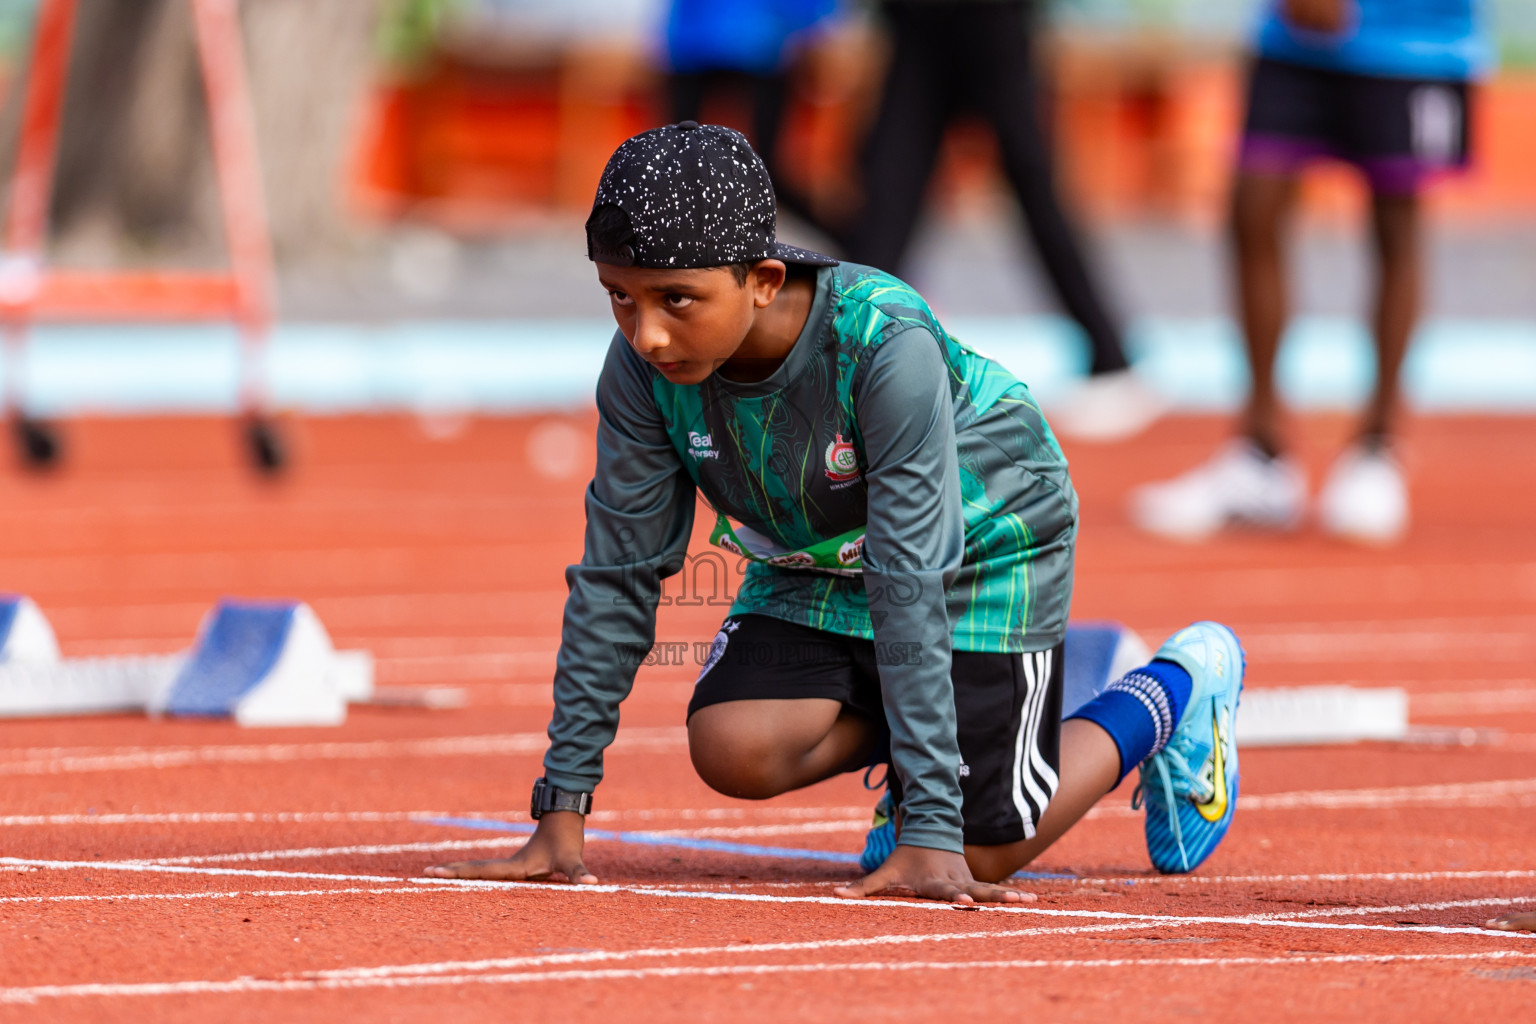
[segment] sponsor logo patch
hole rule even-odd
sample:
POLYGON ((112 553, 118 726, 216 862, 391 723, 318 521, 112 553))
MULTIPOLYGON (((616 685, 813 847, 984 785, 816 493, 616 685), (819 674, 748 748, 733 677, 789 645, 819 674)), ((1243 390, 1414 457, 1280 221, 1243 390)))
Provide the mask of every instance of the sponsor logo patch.
POLYGON ((815 558, 806 552, 796 551, 774 556, 766 559, 767 563, 774 566, 795 568, 804 567, 811 567, 815 565, 815 558))
POLYGON ((689 445, 688 454, 696 460, 711 459, 720 459, 720 453, 714 446, 712 436, 708 433, 701 433, 690 431, 688 435, 689 445))

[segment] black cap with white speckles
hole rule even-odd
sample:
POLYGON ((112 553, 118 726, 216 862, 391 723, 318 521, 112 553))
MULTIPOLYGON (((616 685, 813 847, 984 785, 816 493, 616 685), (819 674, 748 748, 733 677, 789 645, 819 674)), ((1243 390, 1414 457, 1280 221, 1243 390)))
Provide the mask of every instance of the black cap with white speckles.
POLYGON ((776 242, 776 199, 766 167, 742 134, 729 128, 686 121, 642 132, 620 145, 605 167, 586 226, 589 260, 617 265, 677 269, 711 267, 768 258, 816 266, 836 265, 835 258, 776 242))

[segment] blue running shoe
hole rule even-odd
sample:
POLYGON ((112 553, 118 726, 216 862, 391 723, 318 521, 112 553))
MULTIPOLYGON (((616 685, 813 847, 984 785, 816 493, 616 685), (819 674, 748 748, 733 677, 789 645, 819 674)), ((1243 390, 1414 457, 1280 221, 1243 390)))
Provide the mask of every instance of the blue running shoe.
POLYGON ((1215 622, 1197 622, 1171 636, 1153 657, 1177 663, 1189 673, 1194 683, 1188 705, 1170 740, 1161 751, 1147 758, 1139 767, 1140 777, 1132 807, 1146 806, 1145 833, 1153 866, 1162 873, 1186 873, 1198 867, 1214 850, 1228 831, 1237 803, 1239 788, 1239 766, 1235 735, 1235 721, 1245 669, 1245 655, 1233 631, 1215 622))
POLYGON ((881 866, 894 851, 896 843, 896 830, 890 790, 888 788, 875 807, 872 827, 867 831, 865 847, 859 858, 860 867, 867 873, 871 873, 881 866))

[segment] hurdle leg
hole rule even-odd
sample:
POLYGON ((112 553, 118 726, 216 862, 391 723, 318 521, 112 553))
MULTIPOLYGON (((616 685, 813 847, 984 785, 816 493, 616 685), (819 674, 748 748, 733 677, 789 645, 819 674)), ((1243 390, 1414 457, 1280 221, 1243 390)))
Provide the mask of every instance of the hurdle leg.
POLYGON ((22 121, 7 218, 4 261, 0 265, 0 315, 4 321, 4 408, 10 414, 14 438, 24 464, 41 468, 55 464, 62 453, 59 438, 53 427, 27 416, 24 380, 28 334, 41 281, 54 167, 77 0, 43 0, 38 11, 32 58, 27 77, 22 121))
POLYGON ((272 257, 253 117, 236 0, 191 0, 199 56, 208 102, 214 158, 219 182, 223 219, 235 295, 235 317, 240 334, 241 360, 240 404, 244 423, 244 440, 254 467, 263 472, 279 472, 286 464, 285 448, 269 416, 270 402, 265 363, 272 316, 272 257))

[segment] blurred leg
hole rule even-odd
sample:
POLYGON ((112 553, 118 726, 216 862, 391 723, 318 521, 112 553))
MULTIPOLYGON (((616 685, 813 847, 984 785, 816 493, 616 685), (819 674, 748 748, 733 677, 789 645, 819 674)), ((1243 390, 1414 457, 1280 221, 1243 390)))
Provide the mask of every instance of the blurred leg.
POLYGON ((1238 174, 1231 212, 1231 227, 1237 275, 1238 307, 1252 375, 1252 390, 1241 424, 1241 431, 1271 455, 1279 450, 1278 408, 1274 382, 1274 361, 1288 315, 1289 304, 1285 262, 1285 231, 1296 193, 1296 176, 1260 174, 1245 171, 1238 174))
POLYGON ((1097 375, 1127 368, 1120 332, 1103 299, 1103 290, 1092 276, 1077 233, 1068 218, 1056 187, 1053 151, 1040 121, 1041 96, 1034 77, 1032 47, 1025 13, 1012 4, 976 4, 967 31, 971 62, 969 100, 977 106, 995 130, 1004 171, 1020 203, 1036 252, 1066 312, 1083 327, 1091 346, 1090 373, 1097 375))
POLYGON ((672 123, 700 119, 708 85, 709 76, 704 73, 674 73, 667 78, 669 107, 672 123))
POLYGON ((865 145, 861 168, 864 202, 848 240, 850 259, 897 274, 913 231, 949 117, 949 91, 940 57, 943 4, 935 10, 914 9, 912 5, 901 5, 890 12, 895 45, 876 120, 865 145))
POLYGON ((1391 434, 1398 405, 1400 368, 1422 306, 1422 266, 1421 205, 1416 195, 1375 195, 1373 199, 1373 224, 1378 276, 1373 325, 1377 352, 1377 384, 1362 425, 1362 436, 1381 439, 1391 434))

